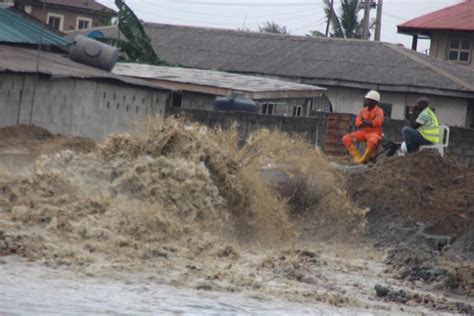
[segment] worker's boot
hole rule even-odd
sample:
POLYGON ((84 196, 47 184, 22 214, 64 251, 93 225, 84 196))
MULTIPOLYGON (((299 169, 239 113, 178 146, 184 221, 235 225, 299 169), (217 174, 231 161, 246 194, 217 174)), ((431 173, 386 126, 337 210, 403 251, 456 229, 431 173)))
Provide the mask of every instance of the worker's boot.
POLYGON ((360 159, 361 159, 361 156, 358 149, 356 148, 354 144, 350 144, 349 146, 346 146, 347 151, 350 153, 353 158, 353 159, 355 162, 360 159))
POLYGON ((367 162, 372 156, 374 152, 374 150, 367 147, 365 152, 363 156, 356 160, 354 161, 358 164, 363 164, 367 163, 367 162))

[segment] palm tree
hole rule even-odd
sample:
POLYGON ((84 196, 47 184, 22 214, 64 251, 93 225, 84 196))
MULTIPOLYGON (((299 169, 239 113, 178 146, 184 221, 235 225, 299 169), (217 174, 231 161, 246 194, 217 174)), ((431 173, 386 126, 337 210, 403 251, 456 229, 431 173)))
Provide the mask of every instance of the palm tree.
MULTIPOLYGON (((341 6, 339 16, 331 5, 329 0, 324 0, 325 9, 325 13, 332 27, 331 37, 346 38, 362 38, 364 20, 363 18, 359 19, 359 13, 362 9, 360 3, 362 2, 358 0, 341 0, 341 6)), ((369 28, 372 28, 376 23, 371 23, 369 28)), ((318 32, 316 34, 320 35, 322 33, 318 32)))
POLYGON ((268 22, 268 21, 264 23, 263 26, 259 26, 259 28, 258 32, 263 33, 267 33, 286 34, 290 34, 286 26, 281 26, 277 23, 272 21, 273 22, 268 22))

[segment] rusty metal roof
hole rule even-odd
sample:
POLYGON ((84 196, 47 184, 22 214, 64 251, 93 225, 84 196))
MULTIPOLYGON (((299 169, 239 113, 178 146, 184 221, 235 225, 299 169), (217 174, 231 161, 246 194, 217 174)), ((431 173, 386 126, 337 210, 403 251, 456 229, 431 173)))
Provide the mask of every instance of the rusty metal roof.
MULTIPOLYGON (((47 0, 47 5, 49 6, 53 5, 78 9, 86 10, 109 15, 116 15, 116 11, 112 9, 93 0, 47 0)), ((26 4, 43 5, 44 0, 29 0, 23 2, 26 4)))
POLYGON ((41 41, 41 45, 50 45, 65 46, 69 45, 72 41, 52 32, 45 27, 44 26, 42 31, 42 25, 24 17, 10 10, 0 8, 0 43, 26 44, 39 45, 41 41))
MULTIPOLYGON (((42 51, 40 56, 38 72, 39 74, 59 79, 64 78, 71 78, 97 80, 111 81, 120 82, 124 84, 139 86, 161 90, 168 90, 155 83, 149 82, 142 80, 117 75, 95 68, 75 62, 70 59, 66 56, 60 54, 42 51)), ((38 51, 35 49, 24 48, 5 45, 0 45, 0 73, 23 73, 32 74, 36 73, 38 58, 38 51)))
POLYGON ((474 0, 465 0, 464 2, 451 6, 442 9, 416 18, 408 21, 398 26, 398 33, 412 33, 415 31, 448 30, 463 31, 474 31, 474 0))
POLYGON ((115 74, 151 80, 169 88, 210 94, 225 95, 235 92, 239 92, 251 98, 256 99, 295 98, 316 97, 320 96, 322 91, 327 90, 320 87, 261 77, 237 74, 219 71, 183 68, 178 67, 156 66, 142 64, 126 63, 118 63, 113 70, 115 74))

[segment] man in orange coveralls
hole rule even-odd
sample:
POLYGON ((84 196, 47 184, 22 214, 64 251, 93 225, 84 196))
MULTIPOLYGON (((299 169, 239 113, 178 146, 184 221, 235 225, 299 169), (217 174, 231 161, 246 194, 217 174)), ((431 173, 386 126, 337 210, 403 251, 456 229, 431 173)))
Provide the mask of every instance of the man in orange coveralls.
POLYGON ((373 90, 367 93, 364 99, 364 108, 359 113, 356 118, 355 125, 359 130, 356 131, 350 134, 344 135, 342 142, 346 149, 350 153, 357 164, 363 164, 367 162, 377 150, 378 145, 382 137, 382 127, 384 120, 384 114, 382 109, 378 105, 380 101, 380 95, 377 91, 373 90), (367 142, 366 152, 361 156, 358 150, 353 143, 360 143, 363 142, 367 142))

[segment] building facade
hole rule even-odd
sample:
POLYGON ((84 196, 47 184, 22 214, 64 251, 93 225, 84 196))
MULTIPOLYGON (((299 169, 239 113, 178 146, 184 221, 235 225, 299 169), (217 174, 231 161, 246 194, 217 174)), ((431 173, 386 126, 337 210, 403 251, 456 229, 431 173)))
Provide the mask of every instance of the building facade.
POLYGON ((55 133, 85 137, 102 141, 108 134, 116 132, 128 132, 129 124, 153 115, 163 116, 168 92, 103 80, 68 78, 51 80, 41 75, 38 80, 35 75, 23 74, 0 73, 0 127, 22 124, 31 124, 43 127, 55 133))
POLYGON ((213 111, 216 97, 237 94, 253 100, 258 104, 258 114, 301 117, 310 116, 312 111, 323 111, 330 112, 331 108, 325 107, 322 96, 325 89, 314 85, 306 85, 286 81, 211 70, 194 69, 177 67, 157 66, 129 63, 118 63, 113 70, 114 74, 148 80, 162 87, 169 88, 172 92, 169 102, 169 107, 213 111))
POLYGON ((108 134, 116 132, 127 132, 130 123, 152 116, 164 116, 170 91, 155 84, 137 79, 118 76, 86 65, 76 63, 62 54, 43 51, 38 65, 38 53, 36 49, 6 45, 0 45, 0 114, 0 127, 22 124, 31 124, 43 127, 55 133, 85 137, 102 141, 108 134))
POLYGON ((413 36, 413 40, 412 49, 416 50, 418 38, 423 37, 431 39, 429 54, 434 57, 474 69, 474 4, 474 0, 464 0, 463 2, 416 18, 406 22, 398 26, 398 32, 413 36))
POLYGON ((52 28, 62 32, 66 32, 102 26, 111 24, 112 18, 117 15, 115 11, 93 0, 69 1, 71 0, 49 0, 45 3, 41 0, 14 0, 16 8, 21 10, 39 20, 47 23, 52 28))
MULTIPOLYGON (((427 96, 438 112, 440 121, 451 126, 474 128, 474 72, 470 69, 407 49, 395 44, 360 40, 268 34, 221 29, 148 23, 144 23, 144 27, 152 42, 153 47, 162 60, 185 67, 216 70, 262 77, 318 86, 326 88, 321 99, 322 108, 331 109, 337 113, 357 113, 361 106, 366 92, 373 89, 380 91, 386 115, 390 118, 400 120, 405 118, 408 107, 413 105, 418 97, 427 96)), ((99 32, 108 37, 118 37, 118 29, 113 26, 83 33, 99 32)))

